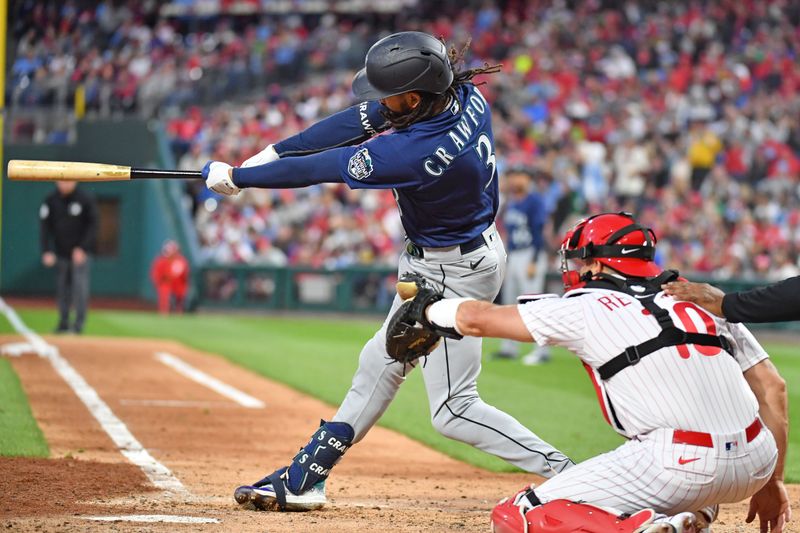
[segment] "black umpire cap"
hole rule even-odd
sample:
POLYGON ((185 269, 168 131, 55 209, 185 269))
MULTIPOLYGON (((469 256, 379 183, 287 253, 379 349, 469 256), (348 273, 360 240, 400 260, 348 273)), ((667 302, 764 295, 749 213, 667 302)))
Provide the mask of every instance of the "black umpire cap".
POLYGON ((376 42, 367 53, 364 68, 359 71, 354 78, 352 85, 353 92, 359 100, 376 100, 410 91, 419 91, 437 94, 442 94, 449 88, 453 80, 453 73, 444 43, 427 33, 411 31, 392 34, 376 42))

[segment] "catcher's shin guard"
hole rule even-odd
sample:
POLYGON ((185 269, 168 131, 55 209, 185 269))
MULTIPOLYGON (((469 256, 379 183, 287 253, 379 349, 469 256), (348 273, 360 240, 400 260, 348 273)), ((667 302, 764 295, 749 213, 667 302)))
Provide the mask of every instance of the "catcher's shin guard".
POLYGON ((647 509, 629 516, 620 514, 610 510, 583 503, 577 503, 561 499, 552 501, 541 505, 532 488, 526 488, 514 497, 502 500, 492 511, 491 522, 493 533, 635 533, 641 526, 651 523, 654 517, 654 511, 647 509))
POLYGON ((324 483, 333 467, 341 458, 350 446, 354 437, 354 430, 349 424, 342 422, 329 422, 321 421, 321 425, 308 442, 293 459, 291 464, 274 472, 252 485, 238 487, 234 494, 235 500, 244 507, 256 510, 283 511, 307 511, 319 509, 325 505, 324 483))

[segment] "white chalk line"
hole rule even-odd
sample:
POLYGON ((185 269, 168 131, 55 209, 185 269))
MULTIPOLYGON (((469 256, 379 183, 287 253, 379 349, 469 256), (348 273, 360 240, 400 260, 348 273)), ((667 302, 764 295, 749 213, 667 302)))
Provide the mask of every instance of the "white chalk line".
POLYGON ((25 342, 20 342, 16 343, 7 343, 0 346, 0 355, 12 357, 20 357, 26 354, 33 353, 37 353, 35 347, 29 343, 25 342))
POLYGON ((181 359, 173 355, 166 352, 156 352, 155 358, 184 376, 213 390, 221 395, 230 399, 244 407, 258 409, 266 407, 264 402, 247 394, 192 366, 181 359))
POLYGON ((25 337, 39 355, 49 360, 54 368, 86 406, 90 412, 128 460, 140 468, 156 487, 173 493, 188 494, 187 490, 168 468, 153 458, 150 454, 132 434, 122 421, 116 416, 98 394, 59 352, 57 347, 48 343, 24 324, 15 311, 0 296, 0 311, 5 315, 16 331, 25 337))
POLYGON ((194 408, 238 408, 238 406, 228 402, 195 401, 187 400, 160 400, 156 399, 152 400, 144 399, 119 399, 120 405, 131 406, 158 407, 194 408))
POLYGON ((121 515, 117 516, 82 516, 81 518, 86 520, 116 522, 165 523, 180 523, 201 524, 220 523, 219 519, 213 518, 173 515, 121 515))

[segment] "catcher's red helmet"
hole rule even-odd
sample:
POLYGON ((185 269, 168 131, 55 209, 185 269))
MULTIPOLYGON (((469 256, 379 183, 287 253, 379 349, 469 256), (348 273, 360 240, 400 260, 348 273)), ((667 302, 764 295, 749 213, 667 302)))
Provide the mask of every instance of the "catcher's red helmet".
POLYGON ((580 221, 566 234, 561 246, 562 270, 565 288, 569 289, 578 287, 587 280, 581 280, 578 272, 569 270, 568 259, 594 259, 625 275, 635 277, 651 277, 659 275, 663 270, 653 262, 655 254, 656 237, 653 231, 636 223, 632 215, 624 213, 603 213, 580 221))

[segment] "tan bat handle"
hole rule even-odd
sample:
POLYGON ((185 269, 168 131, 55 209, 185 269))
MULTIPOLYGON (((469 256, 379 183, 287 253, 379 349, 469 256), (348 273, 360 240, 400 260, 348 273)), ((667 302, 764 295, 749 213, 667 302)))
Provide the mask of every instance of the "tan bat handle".
POLYGON ((25 160, 10 160, 8 164, 8 177, 12 180, 37 181, 54 181, 58 180, 69 181, 106 181, 129 180, 131 176, 131 167, 127 166, 93 163, 25 160))

